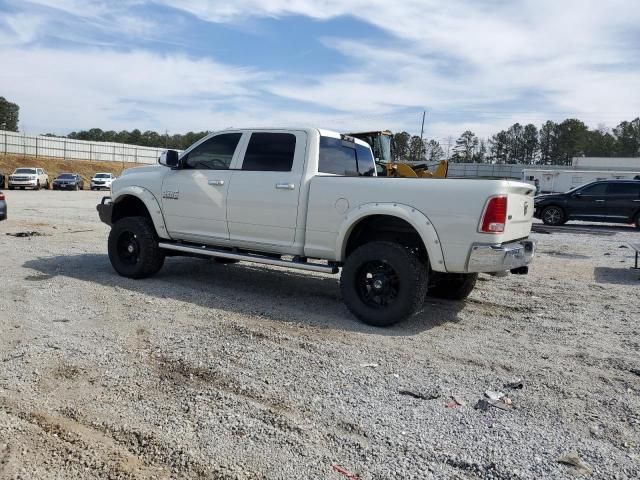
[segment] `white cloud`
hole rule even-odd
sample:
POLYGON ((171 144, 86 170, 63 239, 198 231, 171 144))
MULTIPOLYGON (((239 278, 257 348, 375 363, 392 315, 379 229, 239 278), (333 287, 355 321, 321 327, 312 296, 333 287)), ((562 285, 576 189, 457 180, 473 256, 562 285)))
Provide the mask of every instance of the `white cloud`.
POLYGON ((132 17, 130 6, 151 2, 140 0, 32 0, 42 8, 62 12, 70 18, 78 17, 104 31, 123 32, 133 51, 97 50, 55 50, 24 46, 46 31, 41 9, 37 15, 14 14, 10 28, 21 35, 0 34, 0 43, 13 46, 3 52, 3 71, 0 75, 0 89, 22 106, 23 123, 45 130, 99 126, 108 128, 197 129, 254 124, 312 124, 347 129, 386 128, 418 130, 420 109, 428 109, 427 135, 441 138, 471 128, 483 137, 516 121, 539 123, 548 118, 559 119, 575 115, 594 126, 602 122, 611 125, 640 113, 638 42, 640 38, 640 2, 580 0, 459 1, 411 0, 400 2, 352 0, 153 0, 153 4, 163 4, 210 22, 241 22, 249 18, 300 15, 322 20, 349 15, 387 32, 379 38, 355 38, 346 30, 343 37, 323 38, 322 43, 350 59, 349 69, 330 69, 324 74, 295 75, 285 72, 262 72, 184 56, 165 56, 135 49, 135 40, 154 33, 153 19, 132 17), (300 102, 299 108, 282 107, 277 97, 300 102), (336 108, 338 113, 317 113, 336 108))

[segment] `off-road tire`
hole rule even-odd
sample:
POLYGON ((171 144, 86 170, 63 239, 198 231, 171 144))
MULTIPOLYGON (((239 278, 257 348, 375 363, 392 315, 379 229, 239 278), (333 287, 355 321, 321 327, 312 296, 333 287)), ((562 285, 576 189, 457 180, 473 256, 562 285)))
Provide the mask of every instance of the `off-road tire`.
POLYGON ((45 187, 48 191, 50 188, 50 184, 48 179, 45 185, 45 187))
POLYGON ((429 288, 427 295, 433 297, 451 300, 462 300, 468 297, 475 287, 478 275, 477 273, 464 274, 448 273, 438 274, 437 283, 433 287, 429 288))
POLYGON ((413 315, 422 305, 427 291, 428 275, 426 266, 418 257, 407 248, 397 243, 385 241, 375 241, 363 245, 354 250, 347 259, 342 270, 340 285, 343 300, 350 312, 363 322, 370 325, 381 327, 389 326, 399 322, 413 315), (396 294, 390 303, 383 305, 376 305, 366 298, 373 290, 372 283, 367 283, 368 271, 378 264, 380 269, 393 271, 389 276, 392 280, 396 294))
POLYGON ((39 180, 37 180, 37 184, 36 185, 35 190, 39 190, 41 189, 41 185, 39 180))
POLYGON ((114 269, 122 276, 135 279, 139 279, 153 276, 162 268, 165 258, 165 253, 159 248, 158 239, 153 225, 147 217, 126 217, 119 220, 113 225, 109 235, 108 244, 108 250, 109 258, 114 269), (128 249, 129 245, 133 246, 133 253, 128 249), (125 253, 131 253, 127 257, 125 253))
POLYGON ((555 205, 551 205, 543 209, 541 213, 541 218, 544 224, 553 226, 557 226, 566 223, 566 215, 564 211, 561 207, 555 205))

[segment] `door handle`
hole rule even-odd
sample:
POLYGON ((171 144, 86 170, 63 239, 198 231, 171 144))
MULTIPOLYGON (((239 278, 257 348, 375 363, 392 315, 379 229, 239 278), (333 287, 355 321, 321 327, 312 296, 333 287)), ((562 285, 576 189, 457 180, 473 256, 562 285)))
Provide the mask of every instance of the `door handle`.
POLYGON ((225 184, 224 180, 209 180, 208 183, 210 185, 217 186, 221 186, 225 184))
POLYGON ((640 202, 640 199, 635 199, 637 200, 633 200, 633 202, 640 202))
POLYGON ((601 199, 599 200, 595 200, 595 202, 600 203, 604 202, 606 201, 601 199))
POLYGON ((295 185, 292 183, 279 183, 275 185, 276 189, 293 190, 295 189, 295 185))

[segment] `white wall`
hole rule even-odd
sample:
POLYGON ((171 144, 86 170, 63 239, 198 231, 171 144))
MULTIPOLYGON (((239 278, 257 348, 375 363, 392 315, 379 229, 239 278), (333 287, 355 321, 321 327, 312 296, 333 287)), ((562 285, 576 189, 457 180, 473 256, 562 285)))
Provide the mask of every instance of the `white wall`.
POLYGON ((36 136, 25 135, 20 133, 4 131, 0 130, 0 153, 41 157, 51 157, 67 159, 99 161, 129 162, 133 163, 156 164, 159 155, 166 149, 107 142, 95 142, 69 139, 56 137, 36 136))
POLYGON ((617 169, 615 168, 630 169, 635 169, 640 170, 640 157, 631 157, 627 158, 623 157, 573 157, 572 162, 573 167, 580 168, 590 167, 593 168, 600 168, 604 170, 617 169))

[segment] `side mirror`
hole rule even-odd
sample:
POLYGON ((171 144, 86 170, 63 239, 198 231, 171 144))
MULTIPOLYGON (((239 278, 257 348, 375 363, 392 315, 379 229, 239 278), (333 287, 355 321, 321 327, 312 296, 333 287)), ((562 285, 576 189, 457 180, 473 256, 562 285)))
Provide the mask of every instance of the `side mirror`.
POLYGON ((582 196, 582 193, 581 192, 577 192, 573 194, 573 198, 574 197, 578 198, 582 196))
POLYGON ((167 150, 160 155, 158 162, 162 165, 172 168, 176 168, 180 166, 179 156, 178 152, 174 150, 167 150))

